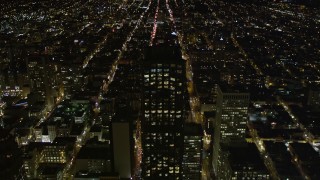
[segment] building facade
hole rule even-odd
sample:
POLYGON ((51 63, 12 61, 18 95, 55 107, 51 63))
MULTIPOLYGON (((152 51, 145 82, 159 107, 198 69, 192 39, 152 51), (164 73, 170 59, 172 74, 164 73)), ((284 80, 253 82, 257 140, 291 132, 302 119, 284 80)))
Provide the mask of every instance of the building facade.
POLYGON ((142 165, 142 177, 145 179, 182 179, 182 165, 183 143, 183 127, 185 119, 186 91, 185 62, 181 57, 181 53, 178 47, 149 47, 146 52, 142 67, 143 79, 143 91, 142 110, 143 114, 142 121, 142 146, 143 150, 142 165))
POLYGON ((213 163, 212 161, 215 173, 217 170, 218 160, 220 149, 220 143, 228 145, 232 145, 244 142, 245 140, 245 135, 248 118, 249 94, 234 88, 220 85, 217 90, 217 108, 215 121, 214 126, 213 159, 213 163))
POLYGON ((200 180, 201 178, 202 161, 203 139, 203 132, 201 124, 191 123, 186 123, 184 129, 184 145, 183 162, 182 175, 184 180, 200 180))

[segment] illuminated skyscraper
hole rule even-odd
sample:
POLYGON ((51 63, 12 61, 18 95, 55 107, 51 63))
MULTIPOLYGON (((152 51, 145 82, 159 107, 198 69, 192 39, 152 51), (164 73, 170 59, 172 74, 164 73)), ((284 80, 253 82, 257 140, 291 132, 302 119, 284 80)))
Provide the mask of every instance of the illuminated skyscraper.
POLYGON ((240 92, 241 91, 226 88, 224 89, 220 87, 218 89, 218 99, 217 101, 219 110, 218 114, 220 118, 220 130, 221 134, 220 138, 222 143, 227 143, 244 139, 245 137, 245 131, 248 118, 249 95, 248 93, 240 92))
POLYGON ((179 47, 170 47, 158 46, 156 47, 149 47, 146 51, 142 66, 143 80, 143 92, 142 109, 143 113, 142 122, 142 145, 143 149, 142 168, 142 175, 143 179, 182 179, 182 173, 183 135, 183 127, 185 119, 186 93, 185 61, 181 57, 181 53, 179 47))
POLYGON ((245 141, 245 136, 246 128, 248 117, 249 94, 233 88, 228 86, 220 85, 217 90, 218 91, 217 98, 217 106, 216 121, 214 127, 214 136, 213 159, 213 166, 215 171, 217 167, 220 145, 222 143, 228 145, 234 145, 245 141))
POLYGON ((41 99, 46 102, 47 105, 52 106, 54 102, 54 98, 56 95, 52 92, 56 92, 54 90, 57 86, 56 76, 55 71, 55 66, 51 63, 49 61, 48 57, 44 56, 31 56, 29 57, 28 58, 28 75, 30 79, 30 81, 32 92, 36 93, 36 94, 40 95, 41 99))
POLYGON ((39 93, 42 97, 44 100, 47 88, 48 79, 46 65, 46 61, 44 57, 33 57, 28 59, 28 74, 31 82, 32 91, 35 92, 39 93))
POLYGON ((184 129, 184 143, 183 164, 183 170, 182 168, 183 179, 188 180, 200 180, 201 178, 202 159, 203 141, 203 132, 201 124, 190 123, 186 123, 184 129))

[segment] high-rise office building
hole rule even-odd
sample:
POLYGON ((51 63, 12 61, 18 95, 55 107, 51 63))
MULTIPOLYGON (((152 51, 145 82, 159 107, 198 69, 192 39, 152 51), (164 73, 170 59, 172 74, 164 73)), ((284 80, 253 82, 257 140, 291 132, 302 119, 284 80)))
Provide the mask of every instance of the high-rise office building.
POLYGON ((183 164, 182 172, 183 176, 183 179, 188 180, 200 180, 201 178, 202 159, 203 141, 203 132, 201 124, 191 123, 186 123, 184 129, 184 143, 183 164))
POLYGON ((232 144, 233 145, 240 143, 245 141, 245 136, 246 128, 248 117, 249 94, 238 89, 228 86, 223 85, 219 85, 217 92, 217 107, 216 120, 214 124, 214 140, 213 145, 214 143, 213 152, 213 166, 215 171, 217 170, 218 158, 220 150, 220 143, 228 145, 232 144))
POLYGON ((242 92, 239 90, 221 86, 219 86, 218 91, 218 95, 217 106, 219 109, 218 114, 218 118, 220 118, 220 134, 221 134, 220 138, 222 143, 227 143, 242 140, 245 138, 245 131, 247 123, 248 117, 249 95, 248 93, 242 92))
POLYGON ((245 143, 241 146, 233 147, 229 146, 225 147, 222 144, 219 160, 220 161, 218 166, 217 179, 228 179, 233 180, 242 179, 246 179, 265 180, 270 179, 270 175, 267 169, 255 144, 253 143, 245 144, 245 143))
POLYGON ((32 91, 35 92, 40 93, 44 100, 44 98, 46 93, 48 81, 46 61, 47 63, 47 61, 45 57, 29 57, 28 60, 28 73, 31 83, 32 91))
POLYGON ((29 57, 28 58, 28 75, 30 79, 31 89, 33 93, 39 94, 43 101, 47 101, 46 102, 47 105, 52 106, 55 100, 54 99, 56 95, 55 94, 55 89, 57 85, 55 70, 56 67, 51 63, 49 61, 48 57, 44 56, 31 56, 29 57))
POLYGON ((75 172, 82 172, 87 174, 90 173, 94 172, 99 174, 102 173, 107 173, 111 172, 112 166, 112 157, 111 152, 109 147, 105 146, 101 143, 96 143, 98 144, 89 144, 81 148, 78 154, 77 155, 75 162, 75 172))
POLYGON ((111 124, 112 130, 112 144, 113 152, 114 166, 115 172, 119 173, 120 178, 129 179, 132 177, 133 161, 134 163, 133 156, 133 146, 134 142, 133 139, 132 124, 134 120, 131 112, 127 110, 123 109, 121 109, 121 114, 117 113, 114 117, 111 124))
POLYGON ((143 81, 142 118, 142 146, 143 150, 142 165, 142 175, 143 179, 181 179, 182 177, 183 134, 183 127, 185 119, 186 90, 185 62, 181 57, 181 53, 178 47, 155 46, 147 48, 142 64, 143 81))

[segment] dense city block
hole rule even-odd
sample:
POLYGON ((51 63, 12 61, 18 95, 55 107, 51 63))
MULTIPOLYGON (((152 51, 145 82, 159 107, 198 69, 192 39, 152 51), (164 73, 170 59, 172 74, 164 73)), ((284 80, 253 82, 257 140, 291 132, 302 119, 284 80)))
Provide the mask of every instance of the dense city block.
POLYGON ((18 1, 0 1, 0 179, 89 179, 182 180, 293 179, 320 180, 320 3, 316 0, 133 0, 16 0, 18 1))

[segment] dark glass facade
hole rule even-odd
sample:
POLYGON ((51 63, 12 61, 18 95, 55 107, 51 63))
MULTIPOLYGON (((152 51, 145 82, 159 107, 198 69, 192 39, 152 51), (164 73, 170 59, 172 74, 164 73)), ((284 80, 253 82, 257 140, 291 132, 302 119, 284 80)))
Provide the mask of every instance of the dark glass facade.
POLYGON ((181 179, 183 143, 183 128, 185 117, 185 110, 186 102, 185 98, 186 94, 185 63, 177 49, 160 47, 153 47, 148 49, 142 66, 143 76, 143 96, 142 107, 143 111, 142 126, 142 141, 143 153, 142 176, 146 179, 159 179, 157 178, 181 179))

